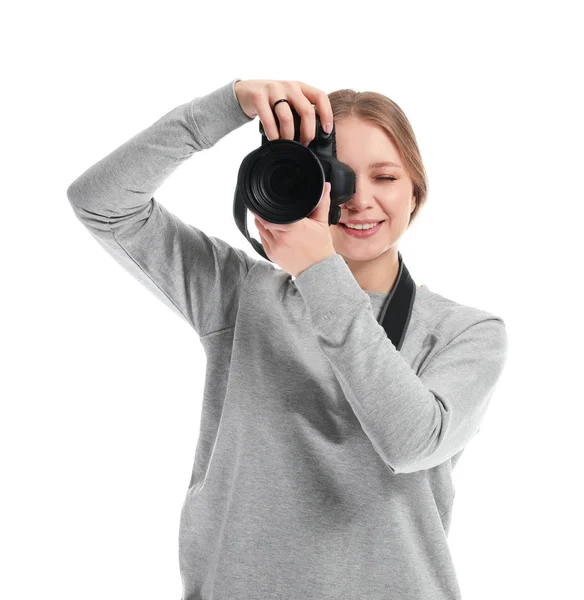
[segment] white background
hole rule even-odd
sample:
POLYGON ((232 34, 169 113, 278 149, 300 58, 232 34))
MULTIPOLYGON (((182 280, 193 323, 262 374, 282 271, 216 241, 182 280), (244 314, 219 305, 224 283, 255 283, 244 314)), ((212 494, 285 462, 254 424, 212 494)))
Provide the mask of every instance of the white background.
MULTIPOLYGON (((328 92, 344 87, 382 92, 402 106, 414 128, 429 177, 428 203, 398 246, 415 281, 459 302, 483 308, 505 318, 510 344, 509 359, 480 431, 454 470, 456 496, 449 541, 464 600, 582 598, 582 400, 582 170, 583 166, 582 27, 574 2, 354 3, 345 7, 307 2, 262 2, 227 5, 172 1, 152 3, 120 1, 31 3, 3 11, 2 176, 3 365, 1 403, 0 598, 179 599, 178 540, 179 514, 189 480, 197 441, 205 365, 204 351, 194 331, 111 259, 76 219, 65 194, 69 184, 90 166, 176 106, 236 79, 299 79, 328 92)), ((260 142, 257 118, 183 164, 158 190, 156 199, 185 221, 258 257, 232 219, 233 193, 239 164, 260 142)))

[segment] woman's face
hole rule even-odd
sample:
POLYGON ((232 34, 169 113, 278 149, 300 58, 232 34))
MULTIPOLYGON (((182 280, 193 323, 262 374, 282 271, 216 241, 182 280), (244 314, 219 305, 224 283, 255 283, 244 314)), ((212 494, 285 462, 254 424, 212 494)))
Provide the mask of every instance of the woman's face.
POLYGON ((337 144, 337 159, 351 167, 356 175, 356 192, 349 201, 341 205, 341 215, 339 224, 330 226, 334 247, 337 253, 342 255, 346 261, 366 261, 376 258, 394 246, 408 226, 410 215, 415 207, 412 182, 402 164, 397 148, 386 133, 375 124, 352 116, 335 123, 337 144), (360 238, 349 235, 341 224, 349 220, 375 219, 377 221, 384 221, 375 235, 360 238), (370 166, 372 163, 391 161, 398 166, 370 166))

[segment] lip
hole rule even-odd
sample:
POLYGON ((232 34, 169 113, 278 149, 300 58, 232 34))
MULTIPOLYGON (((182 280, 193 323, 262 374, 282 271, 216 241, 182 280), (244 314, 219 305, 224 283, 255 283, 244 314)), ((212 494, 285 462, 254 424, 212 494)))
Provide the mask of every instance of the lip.
POLYGON ((349 228, 345 226, 344 227, 345 223, 339 221, 339 225, 341 225, 341 230, 347 235, 353 237, 359 238, 363 238, 370 237, 374 235, 380 230, 382 225, 384 221, 380 221, 378 225, 374 227, 367 230, 354 230, 349 228))
POLYGON ((347 224, 363 224, 378 223, 383 221, 386 219, 365 219, 363 220, 356 220, 340 221, 340 223, 347 224))

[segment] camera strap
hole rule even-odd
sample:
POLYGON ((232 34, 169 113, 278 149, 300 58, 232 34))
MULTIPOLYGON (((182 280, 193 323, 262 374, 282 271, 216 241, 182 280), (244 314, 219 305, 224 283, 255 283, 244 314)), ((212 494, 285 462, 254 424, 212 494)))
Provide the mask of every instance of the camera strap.
POLYGON ((388 337, 399 352, 403 344, 410 321, 416 293, 416 286, 403 260, 402 254, 398 251, 399 267, 397 279, 392 289, 388 294, 383 304, 378 321, 381 323, 388 337))

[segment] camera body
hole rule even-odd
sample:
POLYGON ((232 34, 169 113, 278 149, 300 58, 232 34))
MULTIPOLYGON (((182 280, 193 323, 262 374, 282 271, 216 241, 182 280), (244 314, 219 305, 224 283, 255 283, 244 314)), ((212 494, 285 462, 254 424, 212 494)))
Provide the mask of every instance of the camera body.
MULTIPOLYGON (((307 217, 316 209, 322 197, 326 181, 331 182, 329 220, 329 226, 338 224, 341 213, 340 205, 345 203, 354 195, 356 188, 356 175, 350 167, 336 159, 336 130, 334 125, 331 133, 324 132, 316 106, 316 129, 314 138, 307 147, 299 142, 301 118, 295 109, 290 105, 294 121, 294 140, 284 139, 268 140, 260 120, 259 129, 262 136, 261 145, 245 157, 239 169, 234 199, 233 212, 237 227, 262 257, 269 261, 261 243, 250 237, 247 227, 247 209, 269 222, 279 224, 290 224, 307 217)), ((279 120, 274 112, 275 119, 279 130, 279 120)))

